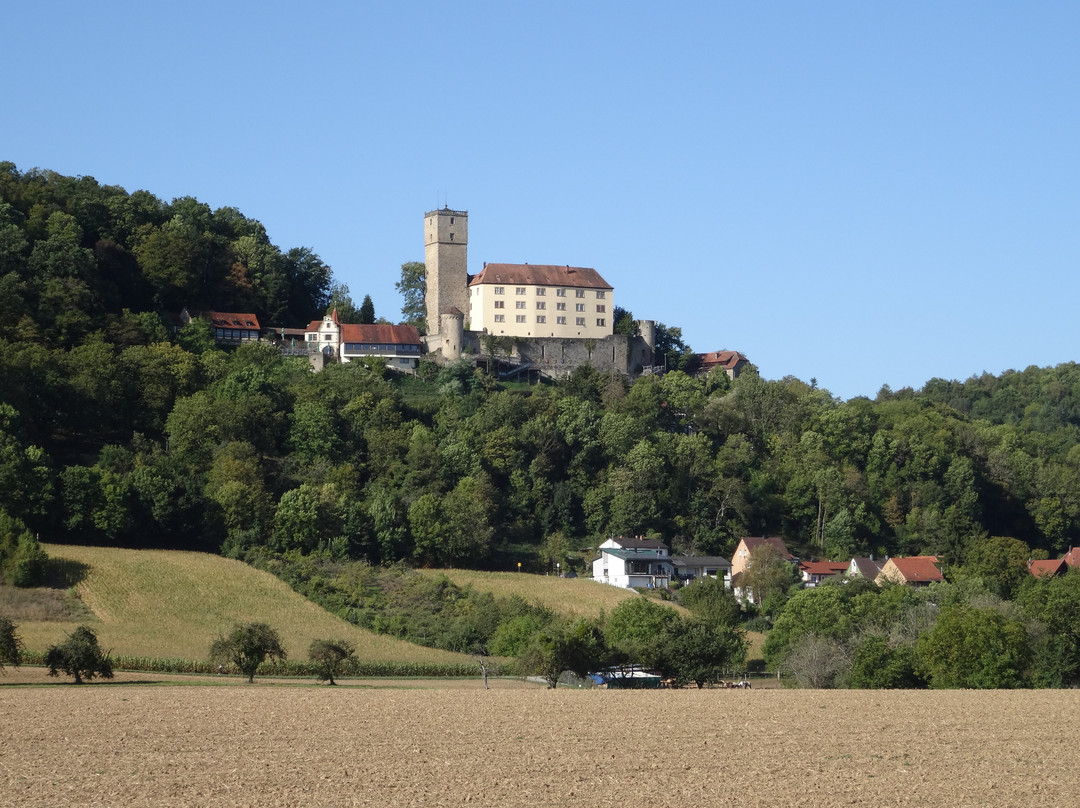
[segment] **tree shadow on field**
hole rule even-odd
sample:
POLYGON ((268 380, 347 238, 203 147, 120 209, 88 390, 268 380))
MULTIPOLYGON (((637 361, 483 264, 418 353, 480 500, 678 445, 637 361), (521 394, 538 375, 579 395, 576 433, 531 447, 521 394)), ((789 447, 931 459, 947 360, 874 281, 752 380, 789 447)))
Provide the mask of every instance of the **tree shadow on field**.
POLYGON ((76 585, 85 579, 91 567, 87 564, 70 559, 57 557, 51 557, 46 561, 44 578, 42 584, 45 587, 57 589, 67 589, 76 585))

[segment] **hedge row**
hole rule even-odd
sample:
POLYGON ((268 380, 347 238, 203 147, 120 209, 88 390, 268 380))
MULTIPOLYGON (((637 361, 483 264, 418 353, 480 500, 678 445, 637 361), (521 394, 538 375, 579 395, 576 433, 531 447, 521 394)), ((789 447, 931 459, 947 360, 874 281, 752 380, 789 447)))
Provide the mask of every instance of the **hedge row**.
MULTIPOLYGON (((343 666, 337 676, 354 677, 469 677, 478 676, 480 672, 477 663, 436 663, 374 662, 354 660, 343 666)), ((193 660, 177 658, 122 656, 111 656, 114 670, 165 673, 214 674, 219 673, 218 665, 207 660, 193 660)), ((265 662, 258 668, 257 676, 273 676, 315 677, 319 674, 316 664, 307 660, 299 661, 286 660, 278 662, 265 662)), ((510 675, 514 673, 510 665, 500 664, 493 660, 486 661, 489 676, 510 675)), ((28 651, 23 654, 23 663, 43 666, 45 653, 28 651)), ((232 675, 239 675, 238 669, 228 664, 221 672, 232 675)))

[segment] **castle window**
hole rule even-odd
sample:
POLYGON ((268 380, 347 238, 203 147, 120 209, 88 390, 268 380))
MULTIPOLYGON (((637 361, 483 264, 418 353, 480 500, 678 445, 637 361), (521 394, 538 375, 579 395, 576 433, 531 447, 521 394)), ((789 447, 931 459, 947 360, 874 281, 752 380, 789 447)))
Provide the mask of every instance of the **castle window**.
POLYGON ((565 311, 566 309, 566 303, 564 302, 557 302, 556 306, 558 311, 565 311))
POLYGON ((520 309, 525 309, 527 304, 526 305, 526 301, 516 301, 515 306, 515 308, 520 309))
POLYGON ((538 301, 536 304, 536 309, 541 310, 546 309, 546 303, 542 301, 538 301))
POLYGON ((498 300, 493 303, 495 309, 501 309, 505 307, 505 302, 500 300, 498 300))
POLYGON ((575 311, 580 312, 584 312, 585 310, 585 304, 582 304, 578 303, 580 304, 575 304, 575 311))
POLYGON ((579 326, 584 326, 585 324, 585 318, 581 317, 577 317, 579 318, 576 318, 576 325, 579 326))
POLYGON ((581 289, 577 289, 576 291, 575 289, 575 296, 579 298, 584 298, 585 296, 585 290, 581 289))
POLYGON ((600 291, 599 289, 596 293, 596 298, 599 299, 604 299, 606 294, 605 291, 600 291))
POLYGON ((454 239, 454 233, 451 232, 449 235, 450 239, 450 241, 453 241, 454 239))
POLYGON ((536 322, 539 323, 546 323, 546 316, 542 315, 538 315, 536 318, 536 322))
POLYGON ((494 321, 497 323, 501 323, 505 322, 505 315, 501 314, 498 314, 494 315, 494 321))
POLYGON ((505 288, 501 286, 495 286, 494 289, 494 294, 499 295, 503 295, 505 292, 505 288))
POLYGON ((451 217, 450 220, 450 224, 453 225, 454 223, 454 217, 451 217))
POLYGON ((561 288, 557 288, 559 289, 556 289, 556 296, 563 297, 567 296, 566 295, 566 289, 561 288))
POLYGON ((516 320, 514 320, 518 323, 525 323, 527 318, 526 319, 526 315, 516 315, 516 320))
POLYGON ((565 325, 568 319, 564 316, 557 316, 557 324, 565 325))

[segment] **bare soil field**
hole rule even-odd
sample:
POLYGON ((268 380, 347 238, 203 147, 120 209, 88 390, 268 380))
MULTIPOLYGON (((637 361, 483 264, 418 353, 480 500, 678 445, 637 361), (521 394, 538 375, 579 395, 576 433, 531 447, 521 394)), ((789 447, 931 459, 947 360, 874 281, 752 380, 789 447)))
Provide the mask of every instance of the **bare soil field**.
POLYGON ((321 805, 436 806, 476 803, 492 806, 1056 806, 1073 804, 1080 789, 1080 769, 1075 766, 1080 693, 1073 691, 1001 692, 838 692, 762 690, 604 691, 449 688, 408 690, 261 685, 218 687, 131 684, 0 686, 0 803, 7 805, 321 805))

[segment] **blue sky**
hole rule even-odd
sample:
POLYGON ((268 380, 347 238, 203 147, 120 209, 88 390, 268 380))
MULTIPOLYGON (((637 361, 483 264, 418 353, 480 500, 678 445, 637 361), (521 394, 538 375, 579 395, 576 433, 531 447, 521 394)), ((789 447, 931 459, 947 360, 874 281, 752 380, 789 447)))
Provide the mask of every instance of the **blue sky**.
POLYGON ((740 349, 771 379, 793 374, 846 398, 925 382, 1076 360, 1080 243, 1080 4, 1073 2, 584 2, 507 3, 50 2, 46 0, 5 9, 0 159, 172 197, 193 196, 213 207, 232 206, 263 223, 278 247, 312 247, 359 299, 370 293, 378 314, 395 320, 402 304, 393 287, 402 261, 423 260, 422 214, 443 204, 470 211, 470 272, 488 261, 594 266, 615 288, 616 304, 681 329, 694 350, 740 349))

